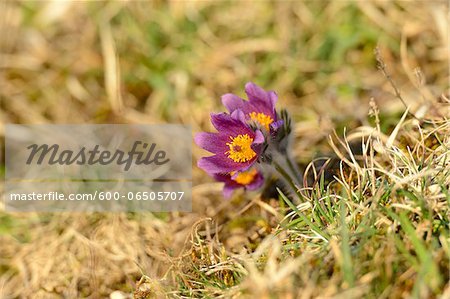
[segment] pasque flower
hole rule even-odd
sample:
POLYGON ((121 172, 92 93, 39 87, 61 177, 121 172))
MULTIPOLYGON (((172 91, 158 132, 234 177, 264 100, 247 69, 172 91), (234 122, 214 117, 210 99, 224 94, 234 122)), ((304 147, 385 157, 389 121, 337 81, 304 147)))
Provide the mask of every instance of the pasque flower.
POLYGON ((253 83, 246 83, 245 91, 249 100, 244 100, 233 94, 226 94, 222 96, 222 102, 230 113, 211 114, 211 122, 218 132, 214 133, 201 132, 195 136, 195 141, 199 146, 213 154, 212 156, 204 157, 198 161, 198 166, 204 170, 218 181, 225 183, 223 190, 225 197, 230 197, 234 190, 240 188, 247 190, 255 190, 261 187, 264 182, 264 177, 259 169, 266 169, 255 165, 256 161, 267 165, 280 173, 287 182, 291 185, 293 190, 297 190, 288 172, 295 174, 296 170, 289 161, 289 156, 287 151, 291 129, 291 123, 286 110, 281 110, 279 114, 274 108, 278 98, 274 91, 266 91, 253 83))
POLYGON ((266 91, 257 85, 251 82, 250 82, 245 85, 245 91, 249 100, 248 101, 244 100, 236 95, 229 93, 222 96, 222 104, 232 113, 237 110, 240 110, 244 113, 246 121, 255 123, 260 127, 264 129, 268 132, 274 132, 283 124, 283 120, 277 120, 277 115, 275 107, 278 97, 274 91, 266 91))
POLYGON ((223 190, 224 197, 229 198, 236 189, 243 188, 250 191, 256 190, 262 186, 264 182, 264 177, 260 171, 253 167, 253 168, 242 172, 238 172, 224 173, 214 174, 213 176, 217 181, 225 183, 223 190))
POLYGON ((265 140, 264 136, 260 130, 254 130, 245 123, 245 118, 244 113, 237 108, 231 115, 226 113, 211 114, 211 121, 214 127, 217 129, 218 133, 209 133, 205 132, 199 133, 195 136, 195 141, 197 145, 215 155, 201 158, 198 162, 198 166, 211 175, 246 171, 257 161, 262 151, 263 144, 265 140))

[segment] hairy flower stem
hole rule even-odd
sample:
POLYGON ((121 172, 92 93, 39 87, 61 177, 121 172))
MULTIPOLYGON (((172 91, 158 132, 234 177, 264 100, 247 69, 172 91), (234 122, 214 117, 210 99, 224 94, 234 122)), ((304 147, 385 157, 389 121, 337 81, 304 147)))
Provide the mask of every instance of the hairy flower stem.
POLYGON ((277 172, 285 182, 297 196, 298 199, 303 202, 302 196, 300 195, 299 190, 301 180, 301 176, 297 176, 298 171, 295 168, 291 160, 285 155, 277 155, 273 162, 274 167, 277 172))
POLYGON ((302 185, 303 177, 298 168, 296 163, 292 161, 291 157, 287 156, 286 159, 287 164, 291 171, 299 186, 301 186, 302 185))

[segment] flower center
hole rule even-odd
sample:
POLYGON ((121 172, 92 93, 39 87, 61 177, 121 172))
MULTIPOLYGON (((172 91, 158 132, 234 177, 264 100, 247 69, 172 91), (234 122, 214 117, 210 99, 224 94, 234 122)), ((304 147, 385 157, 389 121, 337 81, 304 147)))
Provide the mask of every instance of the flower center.
POLYGON ((268 131, 269 131, 269 126, 274 120, 269 116, 263 113, 251 112, 249 115, 251 119, 252 120, 256 122, 257 122, 268 131))
POLYGON ((231 159, 235 162, 246 162, 250 160, 256 156, 256 154, 251 147, 253 140, 248 134, 240 134, 234 138, 230 136, 231 142, 225 144, 229 146, 229 150, 225 154, 231 159))
MULTIPOLYGON (((254 179, 258 172, 256 169, 252 169, 248 171, 241 172, 232 180, 236 181, 239 184, 243 185, 247 185, 251 183, 254 179)), ((233 172, 229 174, 232 176, 236 173, 234 172, 233 172)))

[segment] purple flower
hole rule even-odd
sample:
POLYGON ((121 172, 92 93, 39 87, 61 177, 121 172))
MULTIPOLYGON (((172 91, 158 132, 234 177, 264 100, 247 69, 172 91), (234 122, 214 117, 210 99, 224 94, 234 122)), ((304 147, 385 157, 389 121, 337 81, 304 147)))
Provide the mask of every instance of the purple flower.
POLYGON ((266 91, 257 85, 251 82, 250 82, 245 85, 245 91, 249 100, 246 101, 233 94, 229 93, 222 96, 222 104, 232 113, 237 110, 241 110, 244 114, 246 121, 254 122, 267 131, 274 132, 283 124, 283 120, 277 120, 277 115, 275 107, 278 97, 274 91, 266 91))
POLYGON ((218 181, 225 183, 223 191, 224 197, 230 198, 235 189, 243 188, 250 191, 255 190, 261 187, 264 183, 264 179, 260 171, 259 172, 256 168, 252 168, 248 170, 241 172, 234 172, 226 174, 214 174, 213 177, 218 181))
POLYGON ((211 133, 203 132, 196 135, 194 139, 197 145, 215 155, 202 158, 198 161, 198 166, 210 174, 224 173, 228 173, 247 170, 257 161, 261 153, 263 144, 265 140, 263 135, 260 130, 253 131, 244 121, 244 114, 241 110, 236 110, 230 115, 226 113, 211 114, 211 122, 218 131, 218 133, 211 133))

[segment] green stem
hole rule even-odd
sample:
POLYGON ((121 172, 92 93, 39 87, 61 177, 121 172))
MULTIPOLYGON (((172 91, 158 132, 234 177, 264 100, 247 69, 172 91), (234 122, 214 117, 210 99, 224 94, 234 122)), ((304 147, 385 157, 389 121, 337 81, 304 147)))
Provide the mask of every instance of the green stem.
POLYGON ((285 179, 291 188, 292 190, 303 203, 303 200, 298 191, 298 189, 294 182, 292 178, 277 162, 273 161, 274 167, 277 172, 285 179))
POLYGON ((298 184, 302 184, 302 180, 303 180, 302 176, 299 172, 297 168, 296 168, 294 163, 288 155, 286 158, 286 161, 292 173, 292 175, 294 175, 298 184))

